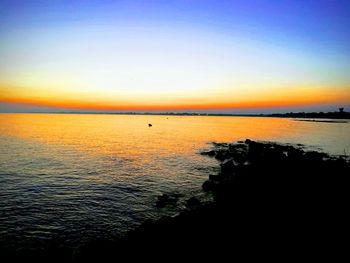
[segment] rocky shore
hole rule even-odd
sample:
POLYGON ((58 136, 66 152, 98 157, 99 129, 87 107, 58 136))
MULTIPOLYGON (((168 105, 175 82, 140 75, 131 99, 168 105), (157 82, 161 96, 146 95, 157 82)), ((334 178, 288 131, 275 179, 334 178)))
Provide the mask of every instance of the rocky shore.
MULTIPOLYGON (((113 243, 94 243, 84 249, 80 255, 81 259, 119 254, 126 254, 131 257, 140 255, 129 253, 129 249, 143 251, 143 255, 154 256, 161 252, 175 255, 188 253, 202 258, 211 255, 232 256, 244 253, 274 253, 285 251, 296 252, 317 245, 323 246, 336 241, 335 237, 342 234, 347 212, 348 180, 350 173, 350 164, 347 156, 330 156, 325 153, 304 150, 302 145, 284 145, 268 142, 257 142, 247 139, 246 141, 229 144, 216 142, 212 150, 201 153, 220 161, 220 172, 210 176, 203 184, 203 191, 211 192, 215 200, 209 204, 203 204, 194 196, 187 201, 188 209, 174 217, 166 217, 154 222, 146 222, 137 229, 128 233, 125 237, 113 243)), ((174 202, 174 197, 162 196, 157 203, 165 206, 167 201, 174 202)))
MULTIPOLYGON (((155 259, 161 254, 167 253, 171 258, 189 254, 201 258, 224 256, 234 258, 238 255, 243 256, 283 253, 287 255, 306 250, 310 252, 315 247, 329 247, 342 238, 347 238, 343 227, 347 224, 348 194, 348 178, 350 174, 350 164, 348 156, 330 156, 325 153, 305 150, 302 145, 285 145, 269 142, 258 142, 247 139, 243 142, 231 143, 215 143, 213 149, 200 153, 216 159, 220 162, 220 171, 216 174, 211 174, 201 188, 213 196, 213 203, 203 203, 194 196, 187 201, 187 209, 174 217, 165 217, 155 222, 146 222, 120 239, 113 241, 97 240, 86 245, 73 255, 68 253, 66 258, 76 261, 86 261, 126 257, 130 259, 143 257, 155 259)), ((163 207, 176 201, 176 195, 163 195, 158 198, 157 207, 163 207)), ((63 256, 66 251, 57 254, 63 256)))

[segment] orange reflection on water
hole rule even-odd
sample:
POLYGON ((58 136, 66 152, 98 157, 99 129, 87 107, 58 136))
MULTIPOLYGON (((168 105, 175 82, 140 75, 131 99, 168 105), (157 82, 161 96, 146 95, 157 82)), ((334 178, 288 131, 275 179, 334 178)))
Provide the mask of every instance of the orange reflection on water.
POLYGON ((341 147, 345 148, 350 147, 348 137, 349 123, 339 124, 300 122, 291 119, 251 117, 224 117, 202 116, 167 116, 145 115, 115 115, 81 114, 0 114, 0 136, 6 136, 20 138, 26 140, 35 140, 42 143, 67 147, 90 154, 114 155, 135 158, 146 161, 149 154, 162 156, 172 154, 192 154, 207 146, 207 142, 228 142, 247 138, 265 140, 281 141, 326 146, 332 151, 342 151, 341 147), (148 123, 152 123, 153 127, 148 127, 148 123))

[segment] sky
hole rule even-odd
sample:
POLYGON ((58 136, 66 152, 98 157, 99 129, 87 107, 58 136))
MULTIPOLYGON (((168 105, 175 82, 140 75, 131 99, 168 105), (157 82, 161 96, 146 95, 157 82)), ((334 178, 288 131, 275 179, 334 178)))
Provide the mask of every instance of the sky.
POLYGON ((350 1, 299 0, 289 1, 235 0, 227 1, 186 0, 170 1, 118 1, 70 0, 32 1, 0 0, 0 112, 45 111, 198 111, 234 113, 249 113, 295 111, 329 111, 344 107, 350 110, 350 1))

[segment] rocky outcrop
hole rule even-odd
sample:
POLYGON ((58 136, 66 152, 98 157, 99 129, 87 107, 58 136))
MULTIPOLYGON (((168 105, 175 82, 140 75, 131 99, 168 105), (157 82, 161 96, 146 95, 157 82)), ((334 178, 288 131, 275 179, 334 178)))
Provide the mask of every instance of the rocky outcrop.
MULTIPOLYGON (((212 150, 202 153, 220 161, 220 170, 218 174, 210 174, 208 180, 203 183, 203 190, 214 195, 214 202, 207 204, 203 204, 195 197, 188 199, 186 205, 188 209, 174 217, 167 217, 155 222, 147 222, 124 237, 118 245, 122 247, 141 247, 145 244, 151 244, 159 251, 166 251, 170 253, 175 248, 178 253, 199 244, 202 246, 202 253, 207 250, 216 255, 232 256, 243 251, 257 251, 261 248, 278 250, 283 249, 287 246, 292 247, 295 239, 299 246, 326 242, 335 238, 334 233, 342 231, 347 207, 348 178, 350 174, 350 167, 349 160, 344 156, 331 156, 327 154, 313 151, 305 151, 301 145, 285 145, 268 142, 257 142, 248 139, 244 142, 228 144, 216 144, 212 150)), ((189 249, 192 255, 195 250, 189 249)))
POLYGON ((173 193, 165 194, 165 193, 157 197, 156 205, 157 207, 162 208, 169 205, 175 205, 177 202, 180 196, 181 195, 177 193, 173 193))

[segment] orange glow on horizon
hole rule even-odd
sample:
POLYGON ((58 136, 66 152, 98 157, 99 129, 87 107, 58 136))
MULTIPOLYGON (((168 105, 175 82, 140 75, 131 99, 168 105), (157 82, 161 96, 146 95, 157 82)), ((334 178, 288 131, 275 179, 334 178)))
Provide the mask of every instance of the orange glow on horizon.
POLYGON ((301 101, 293 100, 286 101, 284 100, 272 100, 249 102, 249 101, 226 103, 212 103, 200 104, 200 103, 172 105, 155 105, 125 104, 118 104, 112 105, 99 103, 89 102, 69 101, 71 102, 48 101, 42 100, 20 99, 1 99, 1 102, 21 104, 36 106, 60 108, 65 109, 100 110, 149 110, 153 111, 158 110, 180 110, 191 109, 195 110, 210 109, 240 109, 263 108, 284 107, 297 106, 320 105, 334 103, 346 103, 350 100, 316 100, 318 101, 306 100, 301 101))
POLYGON ((157 111, 158 110, 206 110, 243 109, 282 107, 304 106, 349 103, 350 101, 350 94, 347 92, 348 88, 329 89, 315 88, 297 88, 293 89, 289 88, 282 91, 279 89, 270 89, 252 94, 241 92, 238 97, 230 94, 225 96, 213 94, 212 96, 202 97, 191 96, 180 98, 173 98, 170 96, 163 97, 154 95, 154 97, 121 99, 119 98, 108 98, 108 95, 101 96, 96 95, 95 100, 93 94, 88 97, 83 93, 69 94, 60 93, 54 94, 50 94, 40 93, 40 95, 28 91, 24 93, 17 93, 9 88, 0 87, 0 102, 59 108, 65 109, 126 111, 141 110, 157 111))

